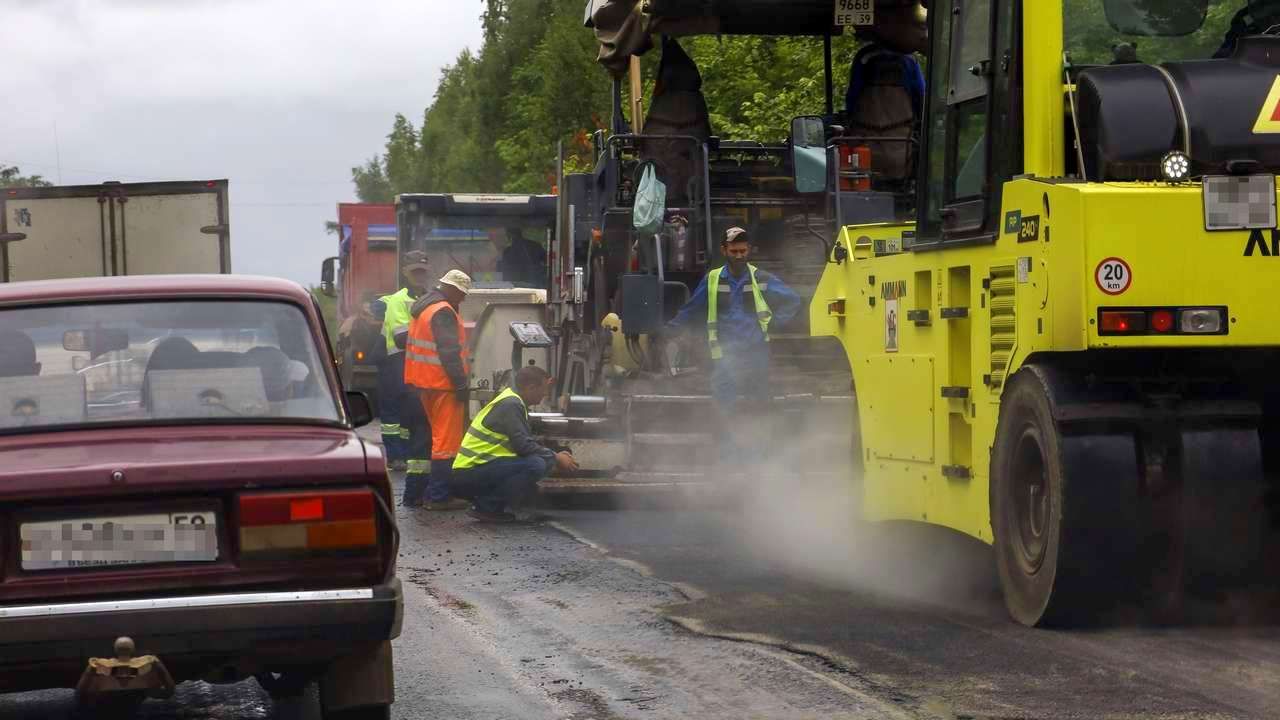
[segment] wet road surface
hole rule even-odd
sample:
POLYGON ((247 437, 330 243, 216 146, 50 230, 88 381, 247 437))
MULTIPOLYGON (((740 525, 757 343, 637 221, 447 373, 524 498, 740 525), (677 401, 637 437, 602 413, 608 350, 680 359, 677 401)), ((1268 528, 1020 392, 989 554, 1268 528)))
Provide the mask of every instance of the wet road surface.
MULTIPOLYGON (((1280 631, 1275 624, 1246 624, 1240 611, 1216 624, 1161 628, 1134 621, 1099 629, 1064 632, 1022 629, 1006 620, 991 576, 987 548, 946 533, 894 526, 851 538, 823 515, 775 504, 766 519, 753 510, 690 509, 681 505, 674 509, 547 509, 541 523, 485 527, 461 514, 399 511, 403 538, 399 569, 406 588, 405 627, 395 646, 397 693, 394 718, 570 718, 575 720, 637 718, 1270 718, 1280 716, 1280 631)), ((173 700, 146 702, 143 718, 318 718, 313 696, 278 707, 252 680, 230 686, 184 683, 173 700)), ((75 718, 69 690, 0 696, 0 718, 75 718)))

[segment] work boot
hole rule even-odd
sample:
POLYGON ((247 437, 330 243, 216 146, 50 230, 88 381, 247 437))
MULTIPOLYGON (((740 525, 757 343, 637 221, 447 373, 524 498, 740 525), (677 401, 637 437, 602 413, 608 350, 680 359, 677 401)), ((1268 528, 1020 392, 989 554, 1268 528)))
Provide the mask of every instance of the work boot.
POLYGON ((442 501, 428 501, 422 506, 429 511, 452 511, 468 509, 472 503, 460 498, 450 498, 442 501))
POLYGON ((426 487, 428 482, 428 478, 416 473, 408 473, 405 478, 404 492, 402 498, 402 506, 409 508, 417 508, 422 506, 426 487))
POLYGON ((481 511, 473 508, 468 512, 468 516, 477 521, 488 523, 499 523, 504 524, 517 522, 517 518, 514 514, 507 512, 493 512, 481 511))

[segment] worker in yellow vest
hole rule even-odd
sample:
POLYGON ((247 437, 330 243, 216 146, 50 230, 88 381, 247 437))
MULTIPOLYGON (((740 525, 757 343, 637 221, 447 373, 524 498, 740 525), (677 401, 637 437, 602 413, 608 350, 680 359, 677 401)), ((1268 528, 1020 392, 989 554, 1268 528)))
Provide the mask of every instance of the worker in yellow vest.
POLYGON ((415 301, 411 309, 413 318, 408 331, 404 376, 406 383, 416 389, 431 428, 430 476, 426 488, 427 510, 460 510, 471 506, 465 500, 451 497, 449 481, 453 462, 462 441, 468 397, 470 374, 466 332, 458 309, 471 289, 471 278, 456 268, 442 276, 433 291, 415 301))
POLYGON ((556 467, 564 471, 575 471, 579 466, 568 451, 555 452, 541 445, 532 436, 527 409, 542 402, 548 394, 551 379, 546 371, 536 366, 524 366, 513 375, 513 387, 503 390, 477 414, 466 433, 453 466, 455 485, 467 488, 475 503, 470 516, 482 522, 512 522, 517 519, 509 510, 514 503, 534 490, 538 481, 556 467))
POLYGON ((771 392, 769 377, 769 333, 771 327, 785 324, 794 317, 803 305, 802 299, 777 276, 760 269, 748 262, 751 246, 747 232, 741 227, 730 227, 719 245, 728 263, 712 270, 700 283, 690 299, 666 326, 673 334, 697 326, 704 326, 711 359, 711 392, 718 409, 722 460, 742 459, 744 448, 737 446, 728 428, 742 397, 754 401, 767 401, 771 392))
POLYGON ((401 271, 405 286, 401 290, 374 301, 374 315, 383 322, 383 337, 387 346, 387 357, 378 368, 378 402, 380 419, 383 424, 383 448, 387 453, 388 467, 393 470, 404 470, 404 492, 402 503, 410 508, 420 506, 430 470, 431 431, 415 391, 404 383, 404 339, 413 318, 410 310, 414 302, 425 293, 431 278, 428 256, 420 250, 410 250, 401 257, 401 271), (397 342, 397 331, 402 334, 397 342))
MULTIPOLYGON (((407 328, 412 319, 410 311, 413 302, 425 292, 430 278, 428 257, 423 251, 411 251, 404 254, 401 264, 405 286, 394 293, 382 296, 371 303, 372 314, 381 324, 381 333, 385 343, 386 355, 379 364, 378 379, 379 411, 384 449, 390 470, 412 470, 407 465, 414 442, 422 443, 429 434, 424 426, 425 418, 419 417, 420 411, 416 396, 406 392, 404 381, 404 350, 395 343, 394 335, 397 328, 407 328)), ((422 479, 411 483, 412 478, 406 478, 405 504, 412 506, 419 502, 427 467, 420 468, 422 479)))

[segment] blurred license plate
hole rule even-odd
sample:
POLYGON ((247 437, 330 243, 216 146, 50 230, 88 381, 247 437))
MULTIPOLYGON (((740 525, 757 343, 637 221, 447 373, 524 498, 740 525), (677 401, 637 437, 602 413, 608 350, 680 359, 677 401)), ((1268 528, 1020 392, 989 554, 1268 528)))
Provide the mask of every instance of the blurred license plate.
POLYGON ((158 514, 79 518, 25 523, 21 524, 22 569, 37 570, 179 562, 206 562, 216 560, 218 554, 215 513, 207 510, 158 514))
POLYGON ((1205 229, 1211 231, 1220 230, 1262 229, 1275 228, 1277 221, 1275 179, 1274 175, 1252 175, 1248 176, 1206 176, 1203 180, 1203 193, 1205 229))

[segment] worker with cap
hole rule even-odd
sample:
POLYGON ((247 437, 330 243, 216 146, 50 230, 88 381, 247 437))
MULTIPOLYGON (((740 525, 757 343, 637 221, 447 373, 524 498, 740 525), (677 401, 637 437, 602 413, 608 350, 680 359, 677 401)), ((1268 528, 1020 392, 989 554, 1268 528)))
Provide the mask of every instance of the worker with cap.
POLYGON ((432 430, 430 476, 426 489, 428 510, 461 510, 470 506, 466 501, 451 497, 449 481, 453 462, 462 441, 468 395, 469 373, 466 332, 458 310, 471 288, 471 278, 461 270, 453 269, 440 278, 434 290, 416 300, 411 309, 413 319, 408 330, 405 364, 405 382, 418 390, 419 398, 432 430))
POLYGON ((453 465, 453 479, 457 485, 469 487, 475 503, 469 514, 475 519, 484 522, 513 522, 517 518, 507 510, 536 488, 537 482, 558 466, 562 471, 575 471, 579 466, 568 451, 555 452, 539 444, 532 436, 527 409, 542 402, 548 394, 551 376, 538 366, 524 366, 514 374, 511 387, 503 390, 477 414, 467 431, 453 465))
POLYGON ((426 292, 430 277, 428 255, 421 251, 408 251, 401 257, 401 270, 404 286, 395 293, 384 296, 371 303, 372 314, 380 323, 386 354, 379 368, 378 381, 379 407, 383 443, 390 469, 406 471, 403 503, 411 508, 420 504, 429 471, 429 446, 430 430, 415 393, 406 386, 404 380, 405 357, 403 343, 397 344, 395 337, 397 330, 403 328, 406 333, 412 319, 411 304, 426 292))
POLYGON ((784 324, 792 319, 802 307, 802 299, 778 277, 747 262, 751 248, 747 232, 741 227, 730 227, 719 245, 728 264, 714 269, 701 281, 690 299, 667 325, 667 329, 678 333, 694 326, 704 326, 712 362, 711 387, 720 423, 722 460, 745 459, 743 452, 727 430, 731 426, 741 395, 758 402, 769 398, 769 327, 784 324))

